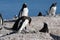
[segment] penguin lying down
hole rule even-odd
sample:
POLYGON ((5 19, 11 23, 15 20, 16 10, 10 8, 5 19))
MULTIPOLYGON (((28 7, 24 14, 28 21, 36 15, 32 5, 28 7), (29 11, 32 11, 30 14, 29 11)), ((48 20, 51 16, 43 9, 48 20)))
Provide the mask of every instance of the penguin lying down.
POLYGON ((4 36, 9 35, 15 33, 19 32, 17 31, 21 32, 22 32, 22 31, 28 24, 29 22, 29 26, 31 22, 31 18, 29 17, 23 16, 19 18, 18 18, 12 28, 3 27, 8 30, 10 30, 14 31, 8 34, 2 36, 4 36))
POLYGON ((42 29, 40 30, 39 31, 39 32, 48 33, 49 31, 47 23, 44 22, 44 25, 42 29))

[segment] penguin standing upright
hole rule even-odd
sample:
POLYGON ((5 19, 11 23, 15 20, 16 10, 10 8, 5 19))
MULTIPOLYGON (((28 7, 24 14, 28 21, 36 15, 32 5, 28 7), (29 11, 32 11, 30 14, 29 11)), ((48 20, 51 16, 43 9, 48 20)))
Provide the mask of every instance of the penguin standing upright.
POLYGON ((24 3, 18 15, 18 18, 22 16, 28 16, 28 11, 29 11, 26 3, 24 3))
POLYGON ((48 33, 49 32, 47 23, 44 22, 44 27, 40 30, 39 31, 39 32, 48 33))
POLYGON ((0 14, 0 24, 3 25, 3 21, 2 14, 0 14))
MULTIPOLYGON (((27 5, 27 3, 24 3, 18 15, 18 18, 24 16, 28 16, 28 12, 29 12, 27 5)), ((25 31, 27 29, 25 26, 25 31)))
POLYGON ((58 3, 52 3, 52 5, 51 5, 49 10, 48 13, 51 17, 51 15, 54 16, 55 16, 56 12, 56 4, 58 3))
POLYGON ((1 25, 3 25, 3 21, 2 14, 0 14, 0 30, 1 30, 3 26, 1 25))

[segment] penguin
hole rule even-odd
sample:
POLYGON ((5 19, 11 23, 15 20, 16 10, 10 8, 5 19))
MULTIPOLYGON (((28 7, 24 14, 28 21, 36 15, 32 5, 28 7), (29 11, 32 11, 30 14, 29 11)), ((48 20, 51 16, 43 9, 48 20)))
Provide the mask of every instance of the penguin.
POLYGON ((2 14, 0 14, 0 24, 3 25, 3 21, 2 14))
POLYGON ((52 5, 51 5, 48 13, 50 14, 48 15, 52 15, 55 16, 56 10, 57 6, 56 8, 57 3, 55 2, 56 3, 52 3, 52 5))
POLYGON ((18 18, 22 16, 28 16, 28 12, 29 12, 27 5, 27 3, 24 3, 18 15, 18 18))
POLYGON ((19 18, 18 18, 12 28, 3 27, 8 30, 13 30, 15 32, 19 32, 17 31, 21 32, 28 24, 30 25, 32 19, 29 17, 23 16, 19 18))
POLYGON ((38 16, 42 16, 42 14, 43 13, 39 12, 38 16))
POLYGON ((0 30, 1 30, 3 26, 2 27, 3 24, 3 20, 1 12, 0 14, 0 30))
MULTIPOLYGON (((24 16, 28 16, 28 12, 29 12, 27 5, 27 3, 23 3, 22 7, 18 15, 18 18, 24 16)), ((25 26, 25 31, 27 29, 25 26)))
POLYGON ((47 23, 44 22, 44 27, 40 30, 39 31, 39 32, 48 33, 49 31, 47 23))

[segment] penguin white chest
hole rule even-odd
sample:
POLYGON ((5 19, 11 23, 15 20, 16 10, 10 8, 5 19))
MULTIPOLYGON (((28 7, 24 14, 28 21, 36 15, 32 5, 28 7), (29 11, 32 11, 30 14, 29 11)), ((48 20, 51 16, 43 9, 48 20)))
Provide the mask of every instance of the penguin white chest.
POLYGON ((24 8, 22 14, 22 16, 28 16, 28 8, 24 8))
POLYGON ((56 7, 52 7, 51 11, 52 10, 54 13, 56 11, 56 7))
POLYGON ((29 20, 27 18, 23 23, 20 29, 20 33, 28 24, 29 20))
POLYGON ((56 7, 52 7, 50 11, 51 16, 52 15, 55 15, 56 11, 56 7))

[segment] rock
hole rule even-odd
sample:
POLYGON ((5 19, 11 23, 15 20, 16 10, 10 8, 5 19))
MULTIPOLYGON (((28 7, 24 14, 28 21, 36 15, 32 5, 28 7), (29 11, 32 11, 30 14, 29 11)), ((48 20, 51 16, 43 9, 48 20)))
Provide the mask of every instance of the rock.
MULTIPOLYGON (((7 35, 8 36, 0 37, 0 40, 60 40, 60 37, 58 37, 58 36, 60 36, 60 17, 50 17, 49 16, 48 17, 46 16, 46 17, 41 16, 41 17, 31 17, 32 18, 32 21, 30 26, 28 25, 26 26, 28 28, 26 29, 29 33, 25 33, 24 35, 23 33, 16 33, 16 34, 7 35), (46 22, 48 24, 49 33, 42 33, 38 31, 43 28, 43 22, 46 22), (52 34, 57 35, 57 37, 55 39, 53 37, 51 37, 49 33, 52 33, 52 34), (35 31, 35 33, 33 33, 33 31, 35 31), (31 31, 32 31, 32 32, 31 31)), ((14 22, 4 22, 4 25, 2 26, 9 27, 10 28, 13 27, 14 22), (9 24, 7 25, 7 24, 9 24), (6 25, 5 25, 6 24, 6 25)), ((2 30, 0 30, 0 34, 3 34, 3 35, 11 32, 11 30, 7 30, 3 28, 2 30)))

